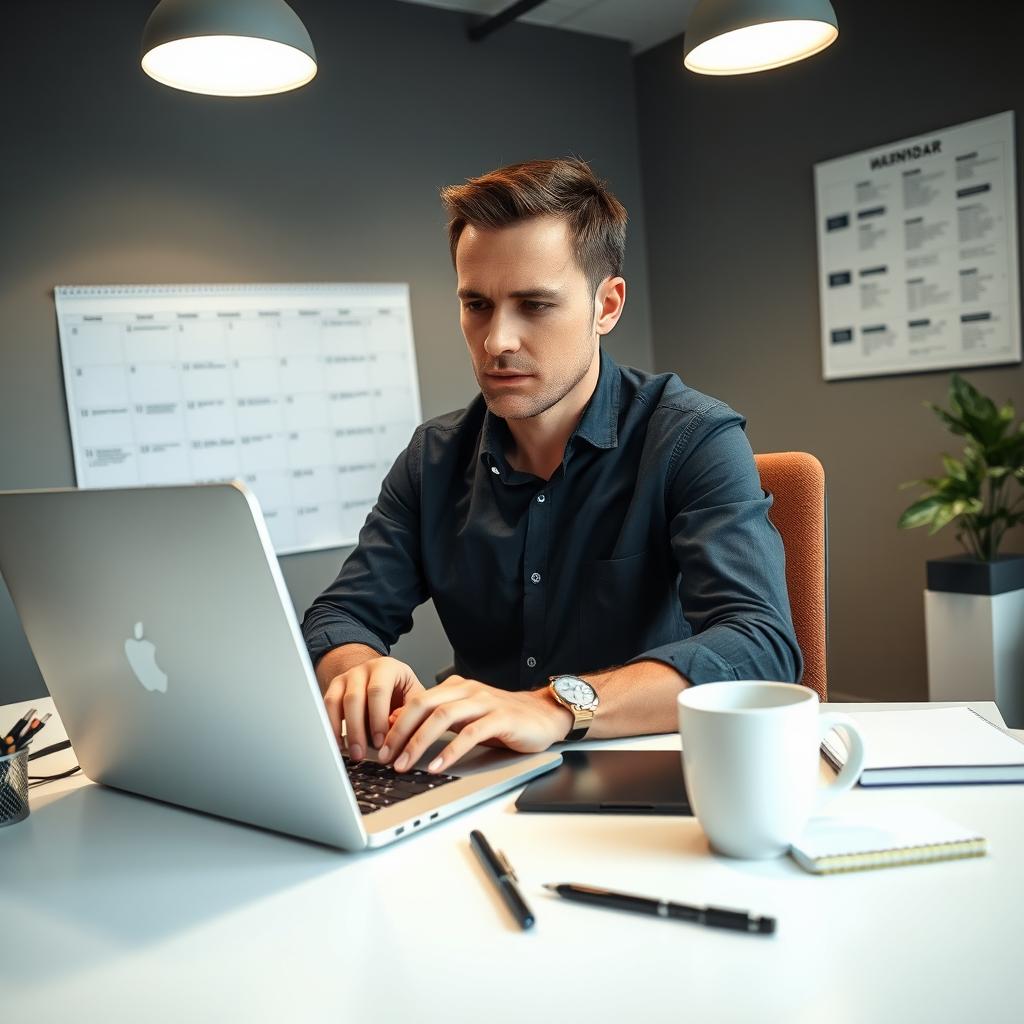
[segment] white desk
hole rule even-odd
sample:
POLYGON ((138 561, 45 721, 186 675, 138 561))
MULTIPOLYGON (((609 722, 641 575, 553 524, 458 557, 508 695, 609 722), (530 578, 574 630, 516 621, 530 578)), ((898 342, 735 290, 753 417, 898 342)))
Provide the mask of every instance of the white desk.
MULTIPOLYGON (((0 989, 8 1000, 6 1019, 79 1022, 163 1021, 446 1022, 650 1021, 911 1024, 918 1021, 993 1024, 1024 1020, 1020 983, 1024 913, 1024 785, 853 790, 834 806, 928 805, 979 831, 990 840, 986 858, 822 877, 810 876, 788 859, 742 863, 712 855, 695 819, 527 815, 515 813, 513 793, 381 851, 352 855, 105 789, 78 777, 32 790, 30 818, 0 832, 0 989), (586 882, 684 901, 731 906, 778 917, 778 934, 764 938, 559 902, 540 887, 550 881, 586 882), (477 864, 466 839, 475 826, 509 854, 538 919, 532 932, 519 932, 477 864)), ((678 747, 677 735, 599 744, 678 747)), ((60 771, 64 754, 31 763, 34 775, 60 771)), ((64 737, 55 717, 37 747, 64 737)), ((6 725, 26 704, 0 709, 6 725)), ((972 706, 997 717, 993 704, 972 706)))

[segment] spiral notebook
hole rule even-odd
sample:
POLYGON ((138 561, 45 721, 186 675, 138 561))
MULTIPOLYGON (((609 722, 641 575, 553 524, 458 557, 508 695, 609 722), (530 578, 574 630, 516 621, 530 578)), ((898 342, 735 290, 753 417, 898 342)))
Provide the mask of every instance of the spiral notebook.
POLYGON ((795 861, 807 871, 820 874, 983 856, 987 848, 985 838, 933 812, 920 809, 895 808, 888 811, 874 811, 869 818, 848 816, 823 816, 812 820, 790 852, 795 861))

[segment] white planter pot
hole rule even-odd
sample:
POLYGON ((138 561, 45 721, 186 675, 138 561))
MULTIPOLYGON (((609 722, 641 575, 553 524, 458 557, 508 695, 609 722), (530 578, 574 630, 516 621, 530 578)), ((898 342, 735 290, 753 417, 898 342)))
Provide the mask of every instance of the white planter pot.
MULTIPOLYGON (((958 560, 965 565, 951 565, 957 559, 944 559, 928 563, 929 587, 924 593, 929 687, 929 699, 936 701, 994 700, 1009 728, 1024 728, 1024 586, 993 593, 968 593, 936 588, 958 585, 956 577, 970 560, 958 560)), ((1014 576, 1024 565, 1022 558, 1021 565, 1012 567, 1011 574, 997 572, 986 582, 975 571, 972 588, 994 590, 1017 581, 1014 576)))

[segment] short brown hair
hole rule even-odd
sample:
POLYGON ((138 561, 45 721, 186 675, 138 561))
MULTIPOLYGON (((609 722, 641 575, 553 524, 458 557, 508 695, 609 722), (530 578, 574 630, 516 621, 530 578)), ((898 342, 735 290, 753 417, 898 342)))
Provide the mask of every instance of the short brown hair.
POLYGON ((448 234, 453 265, 459 239, 466 225, 490 229, 502 227, 540 215, 562 216, 567 220, 575 259, 594 290, 605 277, 620 275, 624 255, 627 211, 583 159, 534 160, 507 166, 441 190, 441 199, 449 215, 448 234))

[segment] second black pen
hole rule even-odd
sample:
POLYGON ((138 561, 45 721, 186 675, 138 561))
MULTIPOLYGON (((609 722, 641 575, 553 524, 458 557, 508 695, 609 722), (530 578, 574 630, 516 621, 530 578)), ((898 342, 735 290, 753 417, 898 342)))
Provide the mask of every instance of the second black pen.
POLYGON ((623 910, 679 920, 685 920, 704 925, 761 934, 773 934, 776 926, 775 918, 762 916, 755 917, 746 912, 713 907, 700 907, 574 884, 544 884, 546 888, 563 898, 606 908, 623 910))

